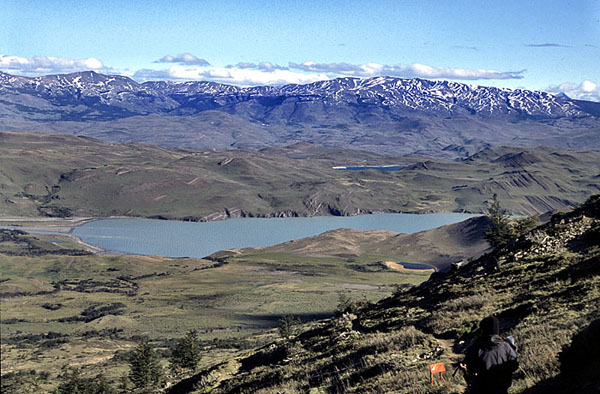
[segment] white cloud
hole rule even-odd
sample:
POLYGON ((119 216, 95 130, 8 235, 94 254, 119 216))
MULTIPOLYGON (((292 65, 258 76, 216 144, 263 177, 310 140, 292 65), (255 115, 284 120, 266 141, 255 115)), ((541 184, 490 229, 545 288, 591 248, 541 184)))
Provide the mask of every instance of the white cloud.
POLYGON ((524 44, 525 47, 530 47, 545 48, 549 47, 562 48, 572 48, 572 46, 556 43, 531 43, 527 44, 524 44))
POLYGON ((492 70, 437 67, 419 64, 389 66, 376 63, 369 63, 357 65, 348 63, 318 63, 311 61, 300 63, 289 62, 288 67, 282 66, 268 62, 253 63, 247 62, 241 62, 235 65, 228 65, 224 67, 187 67, 179 64, 163 70, 141 69, 133 74, 133 78, 140 80, 172 79, 181 80, 208 80, 223 83, 246 86, 265 85, 278 85, 291 83, 302 84, 344 76, 361 77, 391 76, 409 78, 422 77, 420 78, 470 80, 493 79, 521 79, 525 70, 513 72, 505 72, 492 70))
POLYGON ((187 53, 180 54, 176 56, 172 56, 168 55, 162 57, 162 58, 155 61, 152 63, 177 63, 183 65, 209 66, 211 64, 204 59, 202 59, 197 57, 186 52, 187 53))
MULTIPOLYGON (((387 65, 375 63, 356 64, 346 63, 317 63, 311 60, 300 63, 289 62, 288 67, 264 61, 256 63, 244 62, 223 67, 212 67, 207 61, 187 53, 176 56, 165 56, 153 63, 175 63, 171 67, 157 70, 148 68, 126 73, 138 80, 206 80, 243 86, 266 85, 278 85, 292 83, 302 84, 344 76, 359 77, 394 76, 392 77, 468 80, 497 79, 521 79, 525 70, 512 72, 478 69, 448 68, 418 64, 402 65, 387 65)), ((102 61, 92 57, 84 59, 74 59, 58 57, 34 57, 28 58, 13 56, 0 55, 0 70, 15 74, 34 76, 90 70, 106 73, 117 73, 117 71, 104 65, 102 61)))
MULTIPOLYGON (((296 63, 290 62, 289 67, 293 69, 297 69, 309 72, 324 72, 328 73, 351 74, 357 75, 358 74, 364 73, 365 70, 359 65, 354 65, 347 63, 317 63, 313 61, 306 61, 302 63, 296 63)), ((364 67, 368 67, 365 64, 364 67)))
POLYGON ((416 63, 408 65, 385 65, 374 63, 369 63, 357 65, 346 63, 316 63, 312 61, 308 61, 301 63, 289 63, 290 69, 296 69, 308 72, 320 72, 336 74, 346 76, 366 77, 383 76, 389 76, 411 78, 419 77, 426 78, 444 78, 466 80, 497 79, 522 79, 525 70, 515 71, 502 71, 479 69, 472 69, 441 67, 430 66, 416 63))
POLYGON ((287 70, 290 68, 267 62, 259 62, 258 64, 254 63, 246 62, 240 62, 234 65, 228 65, 224 67, 228 68, 251 69, 256 69, 265 71, 282 70, 287 70))
POLYGON ((267 62, 259 62, 257 66, 258 69, 269 71, 272 70, 287 70, 290 68, 267 62))
POLYGON ((569 97, 573 99, 592 101, 600 102, 600 86, 593 82, 588 80, 584 80, 584 81, 578 84, 569 82, 558 85, 552 85, 545 90, 554 94, 564 93, 569 97))
POLYGON ((249 69, 253 69, 257 68, 257 64, 249 62, 240 62, 234 65, 230 65, 224 66, 227 68, 232 68, 249 69))
POLYGON ((172 80, 207 80, 222 83, 244 86, 270 85, 297 84, 304 84, 322 80, 330 79, 328 75, 321 73, 311 73, 309 74, 287 70, 275 69, 268 71, 254 68, 238 68, 234 66, 218 68, 205 68, 185 67, 177 65, 173 66, 168 69, 158 70, 143 69, 138 71, 133 74, 133 78, 141 81, 163 79, 172 80))
POLYGON ((38 56, 29 58, 16 56, 9 56, 0 54, 0 70, 10 73, 15 73, 21 75, 42 75, 62 73, 67 73, 79 71, 90 70, 101 72, 113 72, 114 70, 105 66, 101 61, 93 57, 82 59, 75 59, 59 57, 38 56))
POLYGON ((141 69, 136 71, 132 74, 127 75, 139 81, 158 80, 168 80, 179 79, 172 76, 168 69, 164 70, 145 69, 141 69))

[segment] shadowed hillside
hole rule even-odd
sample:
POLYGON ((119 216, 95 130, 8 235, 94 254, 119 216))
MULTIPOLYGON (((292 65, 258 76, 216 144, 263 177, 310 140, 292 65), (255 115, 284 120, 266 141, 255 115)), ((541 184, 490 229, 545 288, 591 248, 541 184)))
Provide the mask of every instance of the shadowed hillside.
POLYGON ((552 220, 517 239, 504 249, 496 250, 451 273, 435 274, 423 284, 371 305, 357 303, 340 305, 337 317, 287 340, 282 340, 240 357, 215 365, 172 387, 169 393, 267 393, 284 392, 339 393, 346 392, 449 393, 462 391, 465 385, 459 374, 453 377, 448 373, 444 384, 430 387, 427 364, 440 361, 450 365, 461 358, 460 354, 477 333, 478 321, 494 312, 501 320, 501 331, 513 336, 519 347, 521 365, 515 376, 512 392, 596 392, 599 382, 597 375, 582 375, 586 370, 578 367, 593 351, 598 336, 600 277, 600 196, 595 196, 584 205, 569 213, 555 215, 552 220))

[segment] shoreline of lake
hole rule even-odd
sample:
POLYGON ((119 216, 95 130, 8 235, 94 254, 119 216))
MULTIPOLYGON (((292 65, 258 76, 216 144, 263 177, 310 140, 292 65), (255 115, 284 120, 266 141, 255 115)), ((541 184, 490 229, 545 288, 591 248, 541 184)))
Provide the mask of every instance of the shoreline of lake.
POLYGON ((80 245, 86 250, 95 254, 105 256, 112 256, 121 255, 124 253, 104 249, 84 241, 73 233, 74 228, 78 227, 97 220, 106 219, 99 217, 77 217, 73 218, 21 217, 0 217, 0 228, 9 228, 26 232, 32 234, 36 234, 59 235, 69 237, 76 243, 80 245), (5 225, 4 223, 10 223, 5 225))
POLYGON ((306 216, 280 216, 282 212, 275 212, 271 214, 221 218, 206 220, 191 220, 183 218, 169 218, 161 215, 141 216, 128 216, 120 215, 101 217, 86 216, 69 218, 47 217, 5 216, 0 216, 0 228, 5 227, 14 227, 28 231, 28 230, 35 231, 54 232, 67 234, 71 233, 73 229, 94 221, 110 219, 142 219, 157 220, 169 222, 179 222, 204 223, 219 222, 236 219, 268 219, 291 218, 341 217, 354 217, 364 215, 391 214, 425 215, 436 214, 463 214, 475 216, 483 215, 483 212, 451 211, 423 210, 414 212, 409 211, 381 210, 383 211, 362 211, 358 213, 347 215, 328 215, 306 216), (23 222, 30 222, 35 224, 19 224, 23 222), (57 229, 52 231, 47 228, 57 229), (54 224, 64 222, 64 224, 54 224))
POLYGON ((347 216, 325 216, 272 218, 231 218, 226 220, 199 222, 116 216, 107 218, 101 217, 54 218, 0 217, 0 224, 11 223, 10 227, 32 233, 53 234, 68 236, 87 250, 100 255, 156 255, 168 257, 189 257, 202 258, 219 251, 230 249, 257 248, 270 246, 280 243, 316 235, 337 228, 354 228, 360 230, 376 230, 381 229, 398 233, 417 232, 461 221, 477 215, 454 213, 378 213, 347 216), (243 240, 243 232, 253 233, 255 224, 261 227, 265 234, 287 232, 289 238, 266 237, 272 241, 261 238, 232 245, 223 241, 232 232, 241 232, 243 240), (193 232, 192 228, 210 228, 214 230, 200 230, 205 232, 201 239, 174 237, 173 243, 178 244, 179 249, 171 248, 166 240, 179 228, 186 228, 185 232, 193 232), (106 230, 101 234, 90 234, 83 229, 89 226, 101 228, 109 223, 134 227, 121 233, 117 230, 106 230), (402 218, 413 231, 389 228, 389 223, 381 227, 370 222, 389 222, 391 218, 402 218), (171 228, 164 235, 155 236, 152 229, 148 234, 148 226, 154 228, 171 228), (203 244, 199 249, 207 252, 197 252, 192 245, 203 244), (290 231, 289 227, 304 227, 298 232, 290 231), (363 222, 371 223, 365 228, 360 224, 355 224, 363 222), (210 249, 206 248, 207 243, 216 246, 210 249), (219 237, 212 233, 225 232, 219 237), (116 238, 127 239, 119 243, 116 238), (165 247, 156 246, 167 242, 165 247), (349 226, 345 223, 355 223, 349 226), (283 225, 284 221, 288 226, 283 225))
POLYGON ((358 230, 383 230, 399 233, 414 233, 462 221, 474 216, 470 214, 441 213, 425 215, 405 214, 379 214, 348 216, 325 216, 282 218, 239 218, 223 221, 201 222, 169 221, 153 219, 128 218, 95 220, 74 228, 72 233, 87 243, 111 251, 144 255, 160 255, 168 257, 190 257, 203 258, 221 250, 266 247, 293 240, 315 236, 327 231, 342 228, 352 228, 358 230))

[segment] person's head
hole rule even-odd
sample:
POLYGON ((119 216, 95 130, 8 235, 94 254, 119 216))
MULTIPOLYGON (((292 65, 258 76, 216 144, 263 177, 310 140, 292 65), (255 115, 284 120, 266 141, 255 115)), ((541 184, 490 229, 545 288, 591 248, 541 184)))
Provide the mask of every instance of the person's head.
POLYGON ((499 320, 494 316, 490 316, 485 318, 481 321, 479 326, 483 334, 489 336, 494 335, 498 335, 499 333, 499 320))

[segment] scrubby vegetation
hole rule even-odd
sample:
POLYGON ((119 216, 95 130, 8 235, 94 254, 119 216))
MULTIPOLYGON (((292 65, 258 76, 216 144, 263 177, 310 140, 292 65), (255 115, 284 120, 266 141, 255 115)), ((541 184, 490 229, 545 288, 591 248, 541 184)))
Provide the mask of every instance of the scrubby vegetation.
POLYGON ((7 255, 20 256, 33 256, 56 255, 81 256, 92 255, 89 251, 77 248, 66 248, 56 245, 44 242, 40 242, 36 237, 19 230, 0 229, 0 253, 7 255))
POLYGON ((55 392, 57 394, 116 394, 117 392, 102 374, 98 374, 92 377, 85 377, 81 375, 81 371, 75 368, 65 370, 63 374, 60 376, 61 382, 55 392))

